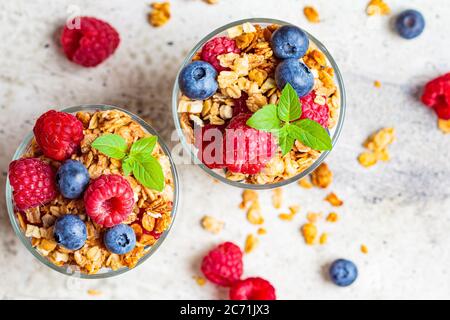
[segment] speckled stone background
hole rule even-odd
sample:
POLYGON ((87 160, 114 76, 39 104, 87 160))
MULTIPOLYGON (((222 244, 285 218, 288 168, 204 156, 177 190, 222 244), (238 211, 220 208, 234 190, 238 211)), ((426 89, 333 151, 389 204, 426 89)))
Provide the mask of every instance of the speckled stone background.
MULTIPOLYGON (((171 117, 171 90, 178 66, 190 48, 209 31, 233 20, 249 17, 273 17, 298 24, 319 38, 335 56, 345 79, 348 96, 348 115, 341 139, 328 161, 335 174, 335 181, 331 187, 346 203, 338 212, 342 219, 335 225, 320 223, 319 230, 329 232, 329 245, 306 247, 298 231, 307 211, 329 212, 331 208, 322 200, 326 192, 318 190, 305 190, 293 185, 285 188, 285 205, 300 204, 303 211, 290 223, 279 220, 270 203, 271 192, 260 192, 268 233, 255 251, 245 256, 245 276, 264 276, 276 286, 279 298, 289 299, 336 298, 449 298, 450 294, 450 138, 437 130, 435 116, 417 101, 421 86, 428 80, 450 70, 450 20, 450 3, 446 0, 412 1, 388 0, 394 14, 408 7, 416 8, 424 12, 427 22, 425 33, 415 41, 404 41, 392 32, 390 17, 367 17, 364 12, 367 1, 285 0, 220 0, 218 5, 210 6, 199 0, 172 0, 172 20, 160 29, 151 28, 146 21, 149 1, 100 0, 96 1, 0 0, 0 183, 5 184, 7 167, 15 149, 25 134, 30 131, 36 118, 47 109, 89 103, 116 104, 147 118, 169 141, 173 127, 171 117), (67 61, 60 51, 56 39, 58 29, 73 12, 103 18, 116 27, 121 34, 122 42, 116 54, 96 69, 84 69, 67 61), (373 131, 386 126, 395 126, 398 138, 391 148, 392 161, 367 170, 358 165, 356 157, 362 150, 361 143, 373 131), (343 289, 331 285, 324 274, 327 266, 334 258, 352 258, 359 267, 360 277, 353 286, 343 289), (323 22, 314 26, 307 23, 301 12, 304 4, 313 4, 319 9, 323 22), (363 242, 370 250, 365 256, 358 249, 363 242), (373 88, 374 79, 383 82, 380 89, 373 88)), ((113 279, 89 281, 70 279, 47 268, 32 257, 14 235, 6 210, 3 187, 0 191, 0 299, 24 298, 126 298, 166 299, 189 298, 208 299, 225 298, 228 293, 209 284, 200 288, 191 277, 198 273, 200 259, 211 246, 228 239, 243 245, 246 235, 257 230, 245 220, 245 214, 237 208, 241 190, 215 183, 197 167, 179 166, 182 182, 182 203, 172 232, 160 250, 145 264, 126 274, 113 279), (198 221, 207 213, 226 222, 225 230, 216 237, 202 230, 198 221), (100 290, 101 296, 93 297, 88 295, 87 289, 100 290)))

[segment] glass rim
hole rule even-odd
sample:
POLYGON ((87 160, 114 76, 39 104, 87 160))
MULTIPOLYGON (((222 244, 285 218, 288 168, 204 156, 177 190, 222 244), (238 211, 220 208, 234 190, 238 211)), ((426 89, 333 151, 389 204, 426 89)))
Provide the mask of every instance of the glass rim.
MULTIPOLYGON (((6 200, 8 215, 15 233, 30 253, 46 266, 62 274, 69 276, 76 276, 83 279, 101 279, 113 277, 135 269, 149 259, 160 247, 170 232, 175 220, 176 214, 178 210, 180 191, 180 186, 178 173, 170 151, 163 139, 154 128, 138 116, 129 111, 113 105, 98 104, 86 104, 58 109, 62 112, 71 113, 88 110, 92 111, 96 110, 101 111, 113 110, 118 110, 125 113, 142 126, 149 133, 158 137, 158 142, 169 160, 174 183, 174 188, 173 205, 171 214, 172 220, 168 229, 164 231, 155 244, 151 246, 151 250, 144 256, 143 256, 133 268, 123 267, 117 270, 109 269, 105 272, 93 274, 89 274, 78 271, 70 266, 58 266, 54 264, 44 256, 39 253, 31 244, 30 240, 25 235, 18 223, 15 213, 13 204, 12 191, 9 181, 9 176, 7 176, 6 183, 6 200)), ((13 155, 12 161, 19 159, 24 153, 29 146, 34 136, 32 131, 26 135, 13 155)))
MULTIPOLYGON (((183 68, 192 61, 194 56, 204 45, 208 41, 228 29, 247 22, 255 24, 295 25, 295 24, 280 20, 268 18, 251 18, 247 19, 243 19, 232 22, 216 29, 201 39, 188 54, 184 60, 176 76, 172 92, 172 114, 178 136, 183 146, 184 150, 188 152, 190 157, 201 169, 214 178, 229 185, 240 188, 258 190, 264 190, 277 188, 288 185, 305 177, 311 173, 322 163, 332 150, 325 151, 316 159, 312 165, 305 170, 290 178, 275 183, 265 184, 252 184, 228 179, 208 167, 200 161, 194 151, 192 144, 188 143, 181 127, 180 119, 178 112, 179 93, 180 91, 178 83, 179 76, 183 68)), ((339 90, 340 105, 338 122, 335 128, 333 128, 332 145, 334 148, 338 141, 343 127, 346 111, 346 95, 344 81, 337 64, 328 50, 323 44, 307 31, 302 28, 309 38, 324 54, 334 70, 339 90)))

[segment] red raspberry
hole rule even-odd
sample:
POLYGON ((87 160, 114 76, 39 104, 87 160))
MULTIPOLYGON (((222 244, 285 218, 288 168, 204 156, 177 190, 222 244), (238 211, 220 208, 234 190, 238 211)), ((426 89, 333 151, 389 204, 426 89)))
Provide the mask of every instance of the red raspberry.
POLYGON ((446 120, 450 120, 450 72, 444 75, 432 80, 425 85, 424 92, 421 99, 424 104, 434 109, 437 114, 439 118, 446 120))
POLYGON ((243 263, 242 259, 243 255, 242 252, 238 246, 230 242, 225 242, 212 250, 204 257, 201 265, 201 269, 206 278, 217 285, 228 287, 232 285, 241 278, 243 271, 243 263))
POLYGON ((247 174, 257 174, 263 169, 273 156, 277 149, 277 144, 274 136, 270 133, 257 130, 246 125, 247 120, 251 117, 251 114, 242 113, 233 118, 226 129, 225 138, 226 160, 227 168, 232 172, 247 174))
POLYGON ((201 54, 201 59, 213 65, 216 70, 220 72, 228 69, 221 66, 217 56, 228 53, 240 53, 239 47, 238 49, 234 40, 227 37, 218 37, 212 39, 205 44, 202 49, 201 54))
POLYGON ((83 124, 74 116, 70 114, 53 110, 50 110, 39 117, 34 127, 33 131, 37 142, 46 157, 59 161, 62 161, 70 157, 76 150, 84 137, 83 130, 83 124))
POLYGON ((212 169, 220 169, 225 167, 223 138, 225 126, 219 126, 208 124, 203 127, 196 127, 194 131, 195 131, 195 145, 198 150, 197 156, 199 160, 209 168, 212 169))
POLYGON ((243 113, 250 113, 250 111, 247 106, 246 100, 248 99, 248 96, 244 91, 239 99, 235 99, 234 102, 233 113, 233 117, 235 117, 240 114, 243 113))
POLYGON ((86 212, 91 219, 96 223, 105 227, 111 227, 120 223, 126 219, 133 210, 134 202, 134 193, 128 181, 120 175, 103 175, 91 182, 84 195, 84 201, 86 212))
POLYGON ((239 281, 233 285, 230 291, 230 300, 276 300, 276 295, 274 287, 267 281, 263 279, 258 277, 254 277, 239 281))
POLYGON ((35 158, 23 158, 12 162, 9 167, 9 178, 10 184, 13 190, 13 196, 16 207, 20 210, 24 210, 47 203, 54 199, 57 195, 57 189, 55 183, 55 174, 53 169, 50 165, 39 159, 35 158))
POLYGON ((329 108, 327 104, 323 105, 320 105, 314 102, 317 94, 313 91, 305 96, 300 98, 302 106, 302 114, 301 119, 309 119, 313 120, 317 122, 325 128, 328 128, 329 112, 329 108))
POLYGON ((78 17, 73 19, 75 21, 79 20, 79 29, 75 25, 71 29, 67 24, 64 28, 61 37, 61 42, 64 52, 69 60, 85 67, 92 67, 96 66, 105 60, 115 52, 120 42, 120 37, 116 30, 108 23, 92 17, 78 17))

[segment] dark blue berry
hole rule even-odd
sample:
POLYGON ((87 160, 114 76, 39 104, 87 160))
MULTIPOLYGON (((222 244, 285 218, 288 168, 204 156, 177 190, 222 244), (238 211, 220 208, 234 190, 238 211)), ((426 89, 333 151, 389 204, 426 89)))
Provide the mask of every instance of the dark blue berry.
POLYGON ((87 232, 85 224, 77 215, 68 214, 60 217, 56 220, 54 227, 54 237, 56 242, 62 246, 70 250, 76 250, 80 249, 84 245, 87 238, 87 232))
POLYGON ((425 20, 422 14, 415 10, 410 9, 403 12, 397 16, 395 24, 397 31, 401 37, 407 39, 411 39, 415 38, 420 35, 423 31, 425 27, 425 20))
POLYGON ((282 90, 288 82, 293 87, 300 98, 306 95, 313 89, 314 83, 314 76, 306 65, 296 59, 286 59, 279 64, 276 69, 275 73, 275 77, 278 88, 282 90))
POLYGON ((343 287, 351 285, 356 279, 358 275, 358 271, 356 265, 352 262, 348 260, 342 259, 337 259, 330 267, 329 273, 332 281, 337 285, 343 287))
POLYGON ((105 232, 104 239, 104 243, 107 249, 111 252, 117 254, 124 254, 129 252, 135 247, 136 241, 136 236, 134 231, 129 225, 123 224, 119 224, 109 229, 105 232))
POLYGON ((181 70, 178 81, 180 89, 182 93, 191 99, 199 100, 203 100, 208 98, 215 94, 218 88, 218 84, 216 79, 217 75, 217 72, 212 65, 206 62, 202 61, 196 61, 189 64, 181 70))
POLYGON ((89 183, 90 179, 89 173, 85 166, 81 162, 74 160, 66 160, 61 166, 58 170, 56 176, 56 182, 58 186, 59 190, 64 197, 70 199, 76 199, 82 196, 89 183))
POLYGON ((290 58, 299 59, 304 56, 308 49, 309 45, 309 41, 308 37, 304 31, 297 27, 289 25, 290 26, 283 26, 276 30, 273 34, 271 40, 272 49, 276 57, 283 59, 288 59, 290 58))

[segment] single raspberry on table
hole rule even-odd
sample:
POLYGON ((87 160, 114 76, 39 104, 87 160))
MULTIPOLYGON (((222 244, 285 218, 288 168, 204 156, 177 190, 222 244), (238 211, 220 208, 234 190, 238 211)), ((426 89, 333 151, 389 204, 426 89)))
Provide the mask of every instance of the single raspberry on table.
POLYGON ((201 266, 201 270, 207 279, 218 285, 228 287, 232 285, 241 278, 243 271, 243 263, 242 259, 243 255, 241 249, 236 245, 230 242, 225 242, 212 250, 204 257, 201 266))
POLYGON ((277 149, 277 144, 274 136, 270 133, 257 130, 246 125, 247 120, 251 117, 252 114, 242 113, 232 119, 226 129, 224 142, 226 151, 226 166, 231 172, 247 174, 257 174, 262 170, 274 155, 277 149))
POLYGON ((230 294, 230 300, 276 300, 276 295, 274 287, 268 281, 258 277, 248 278, 249 279, 242 280, 236 283, 231 287, 230 294))
POLYGON ((68 159, 76 150, 84 137, 83 130, 83 124, 74 116, 70 114, 53 110, 50 110, 39 117, 35 125, 33 130, 35 137, 37 143, 42 150, 45 156, 54 160, 61 161, 68 159))
POLYGON ((240 51, 236 44, 234 40, 224 36, 225 37, 220 37, 214 38, 207 42, 203 47, 201 53, 201 59, 213 65, 215 69, 219 72, 228 69, 221 66, 217 56, 224 54, 231 53, 240 53, 240 51))
POLYGON ((199 160, 209 168, 212 169, 220 169, 225 167, 224 150, 223 139, 225 126, 219 126, 208 124, 202 127, 196 127, 194 131, 195 131, 195 145, 198 150, 197 156, 199 160))
POLYGON ((315 100, 317 96, 315 92, 313 91, 305 96, 300 98, 302 110, 302 114, 301 119, 309 119, 319 123, 323 128, 328 128, 329 114, 329 108, 327 104, 321 105, 316 103, 315 100))
POLYGON ((423 94, 421 98, 422 102, 429 107, 434 109, 439 118, 446 120, 450 120, 450 72, 444 75, 432 80, 426 84, 424 90, 423 94))
POLYGON ((9 166, 9 179, 13 192, 13 197, 15 205, 19 210, 24 210, 44 204, 54 199, 57 195, 57 189, 55 183, 55 173, 53 169, 50 165, 39 159, 35 158, 23 158, 12 162, 9 166))
POLYGON ((120 175, 103 175, 91 182, 84 195, 84 202, 87 215, 96 223, 105 227, 111 227, 120 223, 126 219, 133 210, 134 202, 134 193, 128 181, 120 175))
POLYGON ((120 42, 120 38, 118 33, 111 25, 104 21, 91 17, 77 17, 72 20, 76 23, 72 25, 66 25, 63 29, 61 37, 61 42, 64 52, 69 60, 85 67, 92 67, 96 66, 105 60, 115 52, 120 42))

